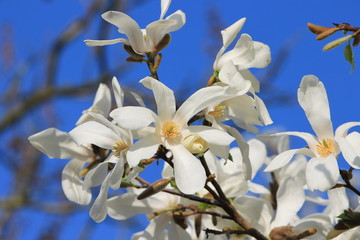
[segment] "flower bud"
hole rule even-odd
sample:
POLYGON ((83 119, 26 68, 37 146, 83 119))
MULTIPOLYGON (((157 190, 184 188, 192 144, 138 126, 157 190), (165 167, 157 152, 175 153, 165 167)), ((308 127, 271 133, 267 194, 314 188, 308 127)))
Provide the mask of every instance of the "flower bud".
POLYGON ((208 144, 204 139, 197 135, 188 135, 182 142, 183 146, 189 151, 194 154, 197 154, 205 152, 208 148, 208 144))
POLYGON ((318 35, 332 28, 330 27, 324 27, 310 23, 307 24, 307 25, 310 31, 315 34, 318 35))
POLYGON ((171 178, 169 179, 161 179, 153 183, 140 194, 139 195, 137 198, 139 200, 141 200, 151 196, 163 190, 169 183, 172 179, 171 178))
POLYGON ((129 53, 130 57, 131 56, 130 58, 134 60, 138 60, 138 61, 143 59, 144 56, 136 53, 130 45, 128 45, 124 44, 123 47, 126 52, 129 53))
POLYGON ((327 51, 332 49, 348 41, 352 38, 351 34, 344 37, 337 39, 329 43, 324 46, 323 51, 327 51))

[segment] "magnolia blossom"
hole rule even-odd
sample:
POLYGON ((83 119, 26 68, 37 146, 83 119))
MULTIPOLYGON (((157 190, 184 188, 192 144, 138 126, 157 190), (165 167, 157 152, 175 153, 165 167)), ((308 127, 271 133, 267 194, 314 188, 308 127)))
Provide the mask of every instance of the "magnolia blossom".
POLYGON ((347 135, 348 130, 352 127, 360 125, 360 122, 352 122, 346 123, 337 128, 334 134, 331 120, 329 106, 326 91, 324 85, 314 75, 308 75, 303 78, 298 91, 298 99, 299 103, 304 110, 307 117, 316 135, 300 132, 287 132, 272 134, 271 136, 291 135, 303 138, 307 143, 308 147, 299 149, 293 149, 282 152, 271 161, 265 171, 273 171, 282 167, 288 163, 295 154, 304 154, 311 158, 306 167, 306 178, 308 187, 312 191, 316 189, 323 191, 327 190, 334 186, 338 180, 339 176, 339 171, 337 161, 338 154, 342 151, 345 159, 353 168, 360 168, 359 160, 359 156, 353 145, 358 142, 350 143, 355 134, 351 134, 347 135))
POLYGON ((130 167, 136 166, 140 160, 150 158, 156 153, 158 148, 161 144, 171 151, 173 157, 172 161, 174 165, 175 177, 177 185, 182 192, 187 193, 195 193, 203 188, 206 180, 206 177, 204 169, 200 162, 193 154, 204 152, 209 148, 214 154, 227 158, 229 149, 229 144, 235 139, 223 131, 205 126, 188 126, 187 123, 191 117, 218 99, 224 96, 226 88, 218 87, 209 87, 201 89, 188 98, 180 107, 177 111, 173 92, 163 84, 150 76, 139 81, 146 87, 153 91, 157 107, 158 115, 146 108, 140 107, 124 107, 113 110, 109 115, 122 127, 128 129, 134 130, 146 128, 149 133, 130 147, 127 153, 127 159, 130 167), (148 126, 154 122, 154 127, 148 126))
POLYGON ((172 0, 161 0, 161 12, 160 19, 147 25, 146 29, 140 29, 139 25, 130 17, 124 13, 115 11, 109 11, 103 14, 102 15, 103 19, 118 27, 119 33, 125 34, 129 39, 119 38, 111 40, 85 40, 85 43, 89 46, 100 46, 109 45, 122 42, 126 45, 130 45, 136 54, 144 55, 147 53, 156 51, 156 48, 165 35, 171 32, 176 31, 182 27, 185 23, 185 14, 179 10, 166 18, 163 18, 167 11, 172 0))
MULTIPOLYGON (((233 49, 227 52, 225 52, 228 47, 234 40, 242 28, 247 18, 242 18, 227 28, 221 31, 222 38, 223 42, 223 46, 219 51, 213 64, 213 68, 215 72, 221 72, 223 67, 227 64, 231 64, 235 65, 238 71, 247 79, 251 81, 255 91, 259 91, 259 82, 252 74, 248 69, 251 68, 263 68, 267 66, 271 61, 271 57, 270 48, 265 44, 256 41, 252 41, 252 38, 247 34, 243 34, 241 35, 233 49)), ((222 81, 221 77, 218 78, 222 81)))

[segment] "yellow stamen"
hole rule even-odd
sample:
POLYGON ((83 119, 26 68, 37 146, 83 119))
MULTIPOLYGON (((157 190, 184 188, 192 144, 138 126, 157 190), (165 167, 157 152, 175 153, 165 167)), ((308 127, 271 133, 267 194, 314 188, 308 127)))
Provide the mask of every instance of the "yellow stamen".
POLYGON ((178 137, 180 134, 180 128, 178 124, 172 121, 168 121, 162 125, 162 134, 165 138, 172 139, 178 137))
POLYGON ((335 152, 335 148, 334 141, 332 139, 326 138, 327 139, 323 139, 321 143, 320 141, 318 145, 316 145, 316 149, 319 155, 324 158, 335 152))
POLYGON ((119 140, 119 141, 114 144, 116 145, 113 145, 113 151, 115 152, 115 156, 119 157, 121 152, 122 151, 128 148, 128 144, 122 140, 119 140))
POLYGON ((216 106, 213 111, 210 111, 209 114, 215 117, 220 117, 224 115, 224 111, 226 108, 226 106, 216 106))

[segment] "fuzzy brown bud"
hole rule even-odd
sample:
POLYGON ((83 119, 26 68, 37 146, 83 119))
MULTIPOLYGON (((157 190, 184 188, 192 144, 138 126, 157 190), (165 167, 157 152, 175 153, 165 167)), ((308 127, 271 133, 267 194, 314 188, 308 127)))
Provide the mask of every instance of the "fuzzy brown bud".
POLYGON ((137 198, 139 200, 141 200, 151 196, 163 190, 169 183, 172 179, 161 179, 153 183, 140 194, 139 195, 137 198))
POLYGON ((171 41, 171 37, 170 34, 166 34, 157 44, 154 48, 153 51, 154 52, 159 52, 165 48, 170 42, 171 41))

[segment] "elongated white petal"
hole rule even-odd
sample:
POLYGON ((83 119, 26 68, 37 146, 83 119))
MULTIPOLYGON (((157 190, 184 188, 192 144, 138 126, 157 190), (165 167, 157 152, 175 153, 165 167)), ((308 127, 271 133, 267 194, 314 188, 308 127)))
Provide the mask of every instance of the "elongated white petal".
POLYGON ((330 217, 330 218, 334 224, 336 221, 336 217, 340 215, 343 211, 349 208, 349 200, 346 194, 345 189, 346 188, 334 188, 336 189, 331 189, 328 191, 329 199, 329 203, 323 213, 330 217))
POLYGON ((123 43, 127 45, 130 45, 130 43, 127 39, 121 38, 116 38, 118 39, 106 40, 84 40, 84 41, 86 45, 91 47, 96 46, 102 46, 111 45, 122 42, 123 43))
POLYGON ((94 121, 89 121, 91 122, 86 122, 78 126, 71 131, 70 132, 71 137, 80 145, 89 144, 93 144, 102 148, 107 149, 111 149, 117 141, 121 139, 113 130, 109 128, 104 125, 94 121))
POLYGON ((128 149, 126 157, 130 167, 134 167, 138 165, 141 160, 150 158, 156 153, 158 148, 160 144, 160 139, 158 138, 154 135, 149 135, 141 139, 134 144, 128 149))
POLYGON ((266 172, 271 172, 276 170, 284 166, 289 163, 295 154, 300 154, 309 149, 305 149, 303 148, 301 149, 293 149, 285 151, 277 155, 269 164, 264 170, 266 172))
POLYGON ((260 83, 258 79, 247 69, 245 69, 240 71, 241 75, 247 80, 251 81, 252 86, 255 92, 259 92, 260 90, 260 83))
POLYGON ((121 107, 123 106, 124 98, 124 93, 116 77, 113 77, 112 81, 112 85, 114 94, 114 96, 116 103, 117 107, 121 107))
POLYGON ((166 16, 166 20, 175 20, 176 22, 176 23, 168 27, 167 30, 168 33, 173 32, 178 30, 185 24, 186 20, 186 15, 181 10, 177 10, 177 11, 167 17, 166 16))
POLYGON ((239 131, 235 128, 229 127, 222 124, 221 126, 224 126, 227 131, 234 137, 235 137, 237 143, 241 151, 242 159, 242 165, 244 177, 245 180, 251 180, 252 174, 252 165, 249 156, 249 145, 242 136, 239 131))
POLYGON ((305 194, 302 185, 298 182, 296 178, 289 177, 280 183, 279 187, 276 194, 277 204, 277 209, 276 216, 271 225, 272 228, 276 227, 285 226, 289 224, 295 217, 297 213, 303 205, 305 201, 305 194))
POLYGON ((251 192, 258 194, 265 195, 270 194, 270 193, 269 189, 259 184, 254 183, 249 181, 248 183, 247 181, 248 185, 248 190, 251 192))
POLYGON ((140 81, 144 86, 152 90, 154 95, 155 100, 157 105, 157 112, 162 121, 167 121, 173 118, 174 115, 176 110, 176 106, 175 97, 173 91, 159 81, 151 77, 146 77, 140 81))
POLYGON ((175 223, 173 219, 169 224, 168 227, 168 239, 177 240, 191 240, 193 239, 187 231, 181 227, 176 223, 175 223))
POLYGON ((84 188, 82 179, 80 175, 80 172, 84 164, 84 162, 76 159, 72 159, 74 160, 69 161, 62 171, 62 188, 64 192, 64 193, 69 200, 77 203, 81 205, 87 205, 90 203, 91 199, 91 193, 90 189, 86 188, 84 188))
POLYGON ((330 112, 328 100, 325 88, 323 84, 316 76, 312 75, 304 76, 301 82, 300 87, 298 90, 298 99, 299 103, 303 109, 313 129, 320 140, 327 138, 333 139, 333 130, 332 123, 330 117, 330 112))
POLYGON ((108 215, 112 218, 119 220, 122 220, 127 219, 138 214, 149 214, 153 211, 155 211, 153 209, 149 207, 146 201, 141 201, 136 199, 138 195, 134 193, 130 192, 121 195, 110 198, 107 202, 107 209, 108 215))
POLYGON ((216 86, 212 86, 210 87, 202 88, 190 96, 180 107, 176 113, 174 117, 174 121, 178 123, 183 127, 187 125, 188 120, 197 113, 207 107, 217 102, 221 102, 222 98, 226 99, 228 97, 225 95, 226 89, 222 87, 216 86))
POLYGON ((183 146, 179 144, 179 145, 170 146, 168 147, 172 152, 173 156, 174 170, 175 180, 178 187, 181 192, 188 194, 192 194, 203 189, 206 180, 206 176, 205 171, 201 164, 199 160, 194 156, 183 146))
POLYGON ((150 221, 150 223, 144 231, 134 235, 131 239, 132 240, 145 240, 158 239, 163 240, 161 239, 166 239, 166 234, 164 230, 169 223, 171 219, 171 216, 166 214, 160 214, 160 215, 150 221))
POLYGON ((323 191, 327 191, 336 184, 338 180, 340 175, 338 166, 336 158, 332 154, 325 158, 311 158, 306 167, 306 178, 308 187, 310 191, 318 190, 323 191))
POLYGON ((93 205, 90 210, 89 214, 94 221, 97 222, 102 222, 105 218, 107 214, 107 198, 111 174, 108 174, 105 179, 102 185, 101 184, 100 192, 93 205))
POLYGON ((222 66, 218 65, 218 62, 220 58, 227 48, 233 41, 240 31, 244 24, 246 20, 246 18, 242 18, 227 28, 221 31, 222 38, 223 42, 223 46, 222 47, 219 51, 216 57, 213 67, 214 70, 220 70, 222 66))
POLYGON ((174 25, 176 25, 176 20, 172 19, 169 19, 165 20, 161 20, 155 21, 146 26, 146 50, 147 52, 151 52, 155 49, 156 45, 160 42, 165 35, 165 34, 169 33, 169 29, 174 25))
POLYGON ((137 130, 143 128, 147 126, 153 122, 156 122, 158 118, 154 112, 149 109, 141 107, 133 106, 129 106, 127 107, 117 108, 110 113, 110 117, 112 117, 121 127, 132 130, 137 130))
POLYGON ((258 171, 263 165, 264 164, 267 157, 267 152, 266 147, 264 143, 256 139, 252 139, 248 141, 249 147, 249 157, 251 161, 252 171, 252 175, 251 179, 253 179, 258 171))
POLYGON ((263 100, 256 95, 254 95, 256 107, 259 113, 259 118, 260 118, 263 125, 268 125, 273 123, 273 122, 264 103, 263 100))
POLYGON ((121 183, 123 174, 124 172, 124 165, 126 161, 123 155, 122 157, 118 158, 114 155, 111 157, 115 159, 118 161, 116 161, 114 169, 113 169, 111 174, 109 186, 113 189, 115 190, 120 188, 121 183))
POLYGON ((45 154, 50 158, 54 158, 69 159, 73 158, 80 159, 84 161, 90 160, 93 155, 92 151, 87 148, 82 146, 78 146, 71 137, 70 134, 66 133, 54 128, 50 128, 35 134, 29 137, 28 139, 33 146, 37 149, 45 154))
POLYGON ((171 0, 161 0, 161 10, 160 19, 163 19, 164 16, 168 10, 169 7, 171 3, 171 0))
POLYGON ((352 132, 344 138, 341 138, 337 139, 337 144, 338 142, 339 146, 344 158, 353 168, 358 169, 360 168, 360 147, 359 149, 360 143, 360 134, 357 132, 352 132))
POLYGON ((216 155, 223 158, 227 159, 229 155, 229 147, 231 142, 235 140, 234 137, 233 137, 224 131, 209 127, 205 126, 189 126, 188 129, 193 133, 199 136, 209 143, 209 147, 212 152, 216 155))
POLYGON ((143 34, 139 26, 132 18, 125 14, 121 12, 113 11, 109 11, 102 14, 103 19, 114 25, 118 27, 119 32, 124 34, 128 37, 130 45, 131 45, 134 51, 142 55, 145 51, 145 46, 144 41, 143 34))
POLYGON ((348 130, 353 127, 358 126, 360 126, 360 122, 348 122, 346 123, 345 123, 341 125, 336 129, 335 134, 335 139, 340 138, 346 137, 347 133, 348 135, 348 130))
POLYGON ((87 188, 93 187, 101 185, 108 174, 108 164, 107 162, 103 162, 99 164, 94 168, 92 169, 85 175, 84 183, 84 187, 87 188))

